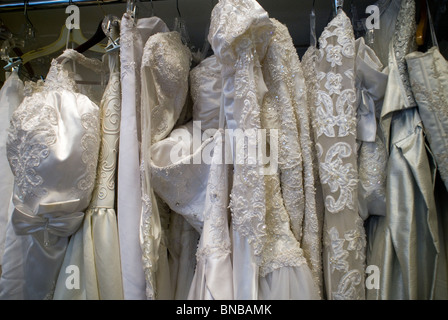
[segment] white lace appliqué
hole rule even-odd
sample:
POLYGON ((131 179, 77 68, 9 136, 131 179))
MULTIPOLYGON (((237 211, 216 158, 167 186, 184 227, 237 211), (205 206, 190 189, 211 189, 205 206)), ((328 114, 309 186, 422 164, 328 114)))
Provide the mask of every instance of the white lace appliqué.
POLYGON ((8 159, 15 178, 18 197, 23 200, 27 195, 31 196, 40 197, 46 194, 46 190, 40 186, 44 183, 43 178, 33 169, 40 165, 42 160, 48 157, 50 151, 48 147, 55 143, 57 138, 53 126, 57 125, 57 114, 54 108, 44 103, 40 94, 29 97, 21 104, 12 116, 8 142, 7 153, 8 159))
POLYGON ((320 165, 321 182, 329 186, 331 193, 339 192, 339 196, 336 201, 332 195, 328 195, 325 200, 325 204, 328 211, 332 213, 337 213, 347 208, 354 209, 354 191, 357 187, 358 182, 357 177, 357 172, 351 163, 344 163, 344 158, 349 158, 352 154, 352 149, 348 143, 343 142, 339 142, 329 148, 326 154, 325 159, 320 165))
POLYGON ((329 270, 331 279, 327 291, 330 299, 365 299, 364 287, 365 233, 362 220, 359 216, 357 199, 358 183, 356 144, 356 128, 357 124, 355 104, 356 96, 354 80, 355 61, 354 56, 355 43, 351 24, 345 13, 341 10, 325 29, 319 40, 320 45, 319 54, 316 58, 316 68, 315 75, 317 82, 317 93, 315 97, 314 127, 319 163, 319 173, 323 193, 325 209, 324 254, 327 264, 323 267, 329 270))

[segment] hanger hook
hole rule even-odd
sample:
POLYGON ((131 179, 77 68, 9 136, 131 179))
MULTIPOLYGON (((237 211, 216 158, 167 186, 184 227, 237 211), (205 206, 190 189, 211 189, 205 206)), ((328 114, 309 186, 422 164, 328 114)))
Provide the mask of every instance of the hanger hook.
POLYGON ((32 26, 33 26, 33 25, 30 20, 28 14, 28 10, 27 12, 29 0, 25 0, 24 3, 24 14, 27 22, 32 26))
POLYGON ((180 16, 181 18, 181 13, 179 9, 179 0, 176 0, 176 6, 179 18, 180 16))

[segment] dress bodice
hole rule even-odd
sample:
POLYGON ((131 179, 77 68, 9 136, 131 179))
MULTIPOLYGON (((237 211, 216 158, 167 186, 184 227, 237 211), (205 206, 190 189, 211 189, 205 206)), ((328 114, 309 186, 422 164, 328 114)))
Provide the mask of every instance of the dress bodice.
POLYGON ((151 137, 152 143, 159 141, 166 137, 170 133, 177 121, 185 104, 188 92, 188 80, 192 56, 190 51, 182 42, 179 32, 163 32, 151 36, 145 45, 142 58, 142 87, 148 90, 143 90, 143 94, 148 93, 142 100, 143 108, 149 108, 151 113, 151 137))
POLYGON ((406 56, 406 60, 409 72, 410 80, 414 95, 418 105, 419 113, 422 119, 431 149, 434 154, 442 178, 448 190, 448 136, 447 132, 448 124, 448 99, 447 95, 448 85, 448 63, 439 51, 437 47, 433 47, 425 53, 417 52, 410 53, 406 56))
POLYGON ((218 62, 216 56, 213 55, 205 59, 190 72, 190 90, 193 103, 193 121, 200 121, 201 127, 202 130, 213 129, 218 129, 219 125, 219 115, 221 99, 222 78, 221 77, 221 66, 218 62))
POLYGON ((14 202, 15 206, 22 206, 34 214, 38 212, 40 204, 76 200, 77 204, 73 208, 78 211, 84 210, 89 203, 94 184, 99 148, 99 107, 86 96, 77 92, 76 83, 65 59, 79 63, 87 64, 101 72, 101 62, 88 59, 73 50, 67 50, 58 59, 53 61, 44 85, 41 90, 26 98, 14 113, 12 118, 9 138, 7 145, 9 162, 15 177, 14 202))

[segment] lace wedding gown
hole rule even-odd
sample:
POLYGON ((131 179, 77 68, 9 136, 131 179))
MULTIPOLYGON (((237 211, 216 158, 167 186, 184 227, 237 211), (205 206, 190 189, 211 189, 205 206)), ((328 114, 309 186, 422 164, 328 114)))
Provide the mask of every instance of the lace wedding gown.
POLYGON ((355 81, 355 41, 351 22, 343 11, 339 10, 336 16, 325 28, 319 39, 319 50, 311 46, 303 58, 313 120, 314 136, 319 166, 319 175, 325 209, 323 231, 323 264, 326 299, 365 299, 364 284, 365 252, 366 241, 363 222, 358 213, 357 193, 358 185, 358 177, 356 153, 356 113, 355 104, 356 100, 355 81))
POLYGON ((140 180, 140 153, 139 144, 141 140, 140 127, 140 105, 141 99, 140 72, 143 47, 150 36, 160 32, 170 31, 165 23, 158 17, 143 18, 136 21, 126 12, 122 18, 120 28, 120 60, 122 93, 121 104, 122 108, 120 130, 119 149, 125 151, 118 154, 118 164, 117 211, 124 298, 134 300, 146 299, 145 286, 145 275, 143 270, 142 251, 140 244, 140 223, 142 203, 140 180))
MULTIPOLYGON (((200 149, 201 161, 206 162, 204 168, 208 175, 204 175, 200 188, 204 190, 199 199, 204 205, 200 216, 203 223, 200 229, 201 233, 196 255, 197 262, 189 293, 188 299, 199 300, 232 300, 234 295, 232 279, 233 269, 231 258, 231 242, 229 228, 230 213, 228 209, 231 180, 230 165, 226 161, 225 148, 226 138, 224 129, 225 121, 221 101, 221 65, 217 62, 216 55, 212 55, 204 60, 190 72, 190 84, 193 103, 193 120, 195 125, 200 124, 201 131, 197 131, 204 137, 211 137, 204 141, 200 149), (206 157, 210 157, 209 162, 206 157)), ((193 162, 192 166, 199 166, 193 162)))
MULTIPOLYGON (((315 299, 319 297, 318 289, 299 243, 291 230, 289 217, 281 192, 280 176, 277 170, 273 172, 263 166, 261 159, 248 152, 262 143, 262 139, 257 139, 257 134, 275 113, 271 107, 270 114, 263 114, 263 99, 268 91, 264 79, 261 63, 266 57, 271 38, 276 30, 266 11, 255 1, 240 1, 222 0, 213 8, 209 37, 209 41, 221 66, 223 104, 228 128, 243 130, 250 138, 246 141, 238 141, 229 148, 233 150, 234 166, 234 176, 230 203, 231 213, 233 256, 233 282, 235 299, 315 299)), ((269 147, 273 150, 278 142, 274 141, 269 147)), ((299 187, 297 197, 304 191, 299 187)), ((297 163, 297 158, 292 160, 297 163)))
POLYGON ((190 197, 196 188, 186 188, 187 184, 201 180, 183 173, 183 167, 171 162, 171 154, 167 149, 174 144, 167 136, 171 133, 181 114, 187 100, 188 90, 188 80, 192 56, 190 50, 183 44, 179 33, 175 31, 156 34, 150 37, 145 45, 142 59, 141 76, 142 91, 141 100, 141 123, 142 133, 141 156, 141 181, 142 207, 140 227, 140 239, 146 284, 146 294, 148 299, 186 299, 194 270, 194 256, 199 235, 192 227, 199 228, 195 217, 202 214, 197 207, 191 206, 190 197))
POLYGON ((0 92, 0 109, 3 113, 0 118, 0 177, 2 177, 2 182, 0 188, 1 202, 0 209, 0 273, 1 275, 2 258, 4 250, 6 231, 6 227, 12 210, 10 205, 14 182, 14 176, 8 163, 6 145, 8 134, 8 129, 10 125, 10 121, 12 114, 22 101, 24 97, 24 85, 18 74, 18 70, 13 70, 3 85, 0 92))
POLYGON ((69 238, 81 225, 84 217, 84 211, 89 204, 94 186, 100 142, 99 109, 88 97, 77 92, 74 76, 68 67, 74 62, 101 73, 101 62, 89 59, 69 48, 57 60, 53 60, 44 85, 41 89, 25 99, 13 114, 7 146, 8 159, 15 178, 14 183, 13 203, 15 207, 8 225, 3 271, 0 281, 0 299, 51 299, 57 277, 60 271, 69 238))
POLYGON ((117 161, 121 104, 120 83, 120 70, 118 52, 110 52, 106 58, 109 65, 109 80, 104 92, 100 105, 101 140, 97 175, 91 203, 86 211, 83 223, 80 229, 71 237, 55 290, 54 299, 71 300, 75 299, 90 300, 123 300, 123 288, 122 284, 117 219, 115 208, 115 185, 117 161), (67 275, 64 270, 73 264, 79 268, 79 287, 75 289, 66 287, 67 275))

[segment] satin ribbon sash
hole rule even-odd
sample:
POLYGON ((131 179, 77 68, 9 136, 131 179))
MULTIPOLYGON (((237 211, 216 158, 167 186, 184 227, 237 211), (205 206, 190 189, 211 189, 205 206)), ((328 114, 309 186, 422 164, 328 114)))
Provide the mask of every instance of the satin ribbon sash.
POLYGON ((80 200, 76 199, 62 202, 46 203, 39 204, 38 213, 34 215, 28 209, 21 207, 17 207, 15 208, 11 217, 13 228, 17 235, 32 235, 39 232, 43 232, 44 238, 44 244, 46 247, 50 245, 50 234, 60 237, 68 237, 77 231, 83 221, 84 213, 75 211, 78 205, 80 200))

